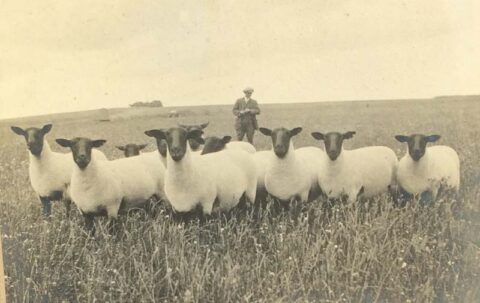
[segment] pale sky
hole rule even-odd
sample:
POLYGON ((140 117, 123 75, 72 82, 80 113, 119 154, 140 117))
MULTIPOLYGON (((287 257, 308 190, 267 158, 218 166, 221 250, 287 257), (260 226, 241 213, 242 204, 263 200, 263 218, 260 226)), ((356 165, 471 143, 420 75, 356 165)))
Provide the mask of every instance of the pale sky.
POLYGON ((438 95, 480 93, 480 0, 364 0, 304 0, 300 1, 224 0, 211 1, 129 0, 44 0, 40 1, 0 0, 0 119, 4 118, 107 107, 122 107, 137 101, 161 100, 167 105, 214 104, 233 103, 245 86, 255 87, 254 98, 261 102, 308 102, 312 101, 431 97, 438 95))

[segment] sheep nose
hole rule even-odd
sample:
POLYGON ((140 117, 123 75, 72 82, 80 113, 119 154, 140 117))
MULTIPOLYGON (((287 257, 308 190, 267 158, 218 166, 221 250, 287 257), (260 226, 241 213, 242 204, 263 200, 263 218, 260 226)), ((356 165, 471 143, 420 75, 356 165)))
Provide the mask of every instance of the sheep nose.
POLYGON ((86 155, 82 154, 80 155, 78 155, 78 159, 81 160, 86 160, 87 156, 86 158, 86 155))

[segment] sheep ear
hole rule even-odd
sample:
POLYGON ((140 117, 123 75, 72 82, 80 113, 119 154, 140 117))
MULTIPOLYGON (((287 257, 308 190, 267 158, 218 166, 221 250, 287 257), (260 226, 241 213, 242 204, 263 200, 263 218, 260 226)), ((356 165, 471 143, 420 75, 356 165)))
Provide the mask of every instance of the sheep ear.
POLYGON ((116 148, 122 151, 125 151, 125 147, 123 146, 116 146, 116 148))
POLYGON ((230 142, 232 138, 231 136, 224 136, 221 140, 223 144, 226 144, 230 142))
POLYGON ((14 126, 11 126, 11 130, 16 134, 18 135, 25 136, 26 134, 25 130, 22 129, 22 128, 14 126))
POLYGON ((166 156, 167 146, 167 144, 165 140, 161 140, 159 144, 158 143, 157 148, 160 154, 164 157, 166 156))
POLYGON ((205 140, 201 137, 198 137, 193 140, 198 141, 196 142, 203 145, 204 143, 205 145, 205 140))
POLYGON ((438 141, 441 137, 440 135, 430 135, 425 137, 427 143, 428 142, 434 142, 438 141))
POLYGON ((204 129, 209 125, 209 121, 206 121, 208 122, 199 125, 200 129, 204 129))
POLYGON ((100 139, 99 140, 95 140, 91 141, 92 148, 93 147, 98 148, 102 146, 102 145, 106 143, 106 140, 100 139))
POLYGON ((405 143, 403 142, 408 142, 409 138, 409 136, 401 135, 396 135, 395 138, 398 142, 405 143))
POLYGON ((52 128, 52 124, 47 124, 43 126, 41 130, 44 135, 48 133, 52 128))
POLYGON ((148 144, 140 144, 142 145, 138 145, 138 149, 141 150, 142 150, 148 146, 148 144))
POLYGON ((55 140, 60 146, 68 148, 72 146, 72 141, 67 139, 59 138, 55 140))
POLYGON ((317 132, 312 132, 311 134, 313 138, 315 138, 317 140, 324 140, 325 137, 323 133, 317 132))
POLYGON ((166 139, 165 132, 163 130, 157 129, 151 129, 153 130, 148 130, 144 132, 147 136, 152 137, 158 138, 161 139, 166 139))
POLYGON ((290 130, 290 136, 292 137, 297 135, 304 129, 301 127, 297 127, 290 130))
POLYGON ((267 136, 271 136, 272 134, 272 130, 267 128, 261 127, 260 126, 259 130, 263 135, 267 136))
POLYGON ((189 131, 187 135, 187 139, 193 139, 197 141, 198 143, 203 144, 205 143, 203 137, 202 139, 203 131, 199 129, 195 129, 190 131, 189 131))
POLYGON ((343 134, 343 139, 350 139, 357 133, 354 131, 349 131, 343 134))

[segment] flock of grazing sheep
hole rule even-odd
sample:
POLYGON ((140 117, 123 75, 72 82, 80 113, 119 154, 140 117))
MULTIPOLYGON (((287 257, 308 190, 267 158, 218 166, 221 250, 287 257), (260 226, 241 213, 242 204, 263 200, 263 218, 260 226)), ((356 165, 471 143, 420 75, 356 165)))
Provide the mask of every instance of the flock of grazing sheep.
POLYGON ((435 200, 441 188, 458 191, 460 183, 460 163, 456 151, 446 146, 427 147, 428 143, 436 142, 441 136, 415 134, 410 136, 398 135, 396 141, 408 143, 408 151, 400 161, 391 149, 383 146, 372 146, 349 150, 342 149, 343 141, 352 138, 355 132, 313 132, 311 137, 324 143, 325 149, 314 146, 295 148, 292 139, 303 130, 299 127, 295 128, 258 129, 264 135, 272 138, 272 150, 257 151, 253 145, 245 142, 230 142, 231 137, 202 137, 207 124, 199 125, 181 125, 167 129, 156 129, 145 131, 146 135, 156 139, 158 150, 142 153, 143 145, 129 144, 117 147, 125 153, 126 158, 110 160, 98 149, 107 141, 78 137, 71 139, 55 139, 60 146, 71 149, 71 153, 58 153, 51 150, 45 136, 52 128, 51 123, 39 128, 10 127, 15 133, 25 138, 29 154, 29 172, 31 184, 42 202, 44 215, 49 216, 51 212, 51 201, 64 200, 68 214, 72 200, 83 215, 87 229, 94 233, 94 217, 102 215, 114 220, 119 212, 143 205, 154 197, 169 204, 177 216, 193 214, 200 217, 263 201, 267 195, 285 203, 312 201, 321 195, 333 200, 346 198, 350 203, 360 198, 367 198, 388 192, 398 199, 397 193, 418 196, 426 192, 435 200))

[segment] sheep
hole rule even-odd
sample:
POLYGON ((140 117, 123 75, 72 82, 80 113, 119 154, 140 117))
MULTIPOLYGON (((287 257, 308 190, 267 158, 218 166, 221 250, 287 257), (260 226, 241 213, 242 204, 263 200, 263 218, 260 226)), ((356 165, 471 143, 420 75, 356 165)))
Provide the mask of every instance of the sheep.
POLYGON ((156 195, 158 199, 162 199, 165 200, 166 198, 163 192, 163 188, 164 184, 163 180, 164 178, 165 165, 166 161, 164 156, 157 150, 149 152, 139 152, 149 144, 143 144, 139 145, 131 143, 133 144, 127 144, 123 146, 115 146, 120 150, 124 152, 125 157, 129 157, 138 156, 146 162, 153 174, 157 179, 159 183, 159 191, 156 195))
POLYGON ((337 199, 345 197, 349 203, 353 202, 361 196, 367 198, 380 194, 390 189, 395 181, 395 174, 398 161, 396 155, 390 148, 382 146, 373 146, 350 150, 343 150, 343 141, 352 138, 356 132, 352 131, 345 132, 347 133, 331 132, 325 134, 318 132, 313 132, 311 136, 317 140, 324 141, 326 154, 329 156, 325 157, 318 172, 318 183, 324 193, 330 199, 337 199))
POLYGON ((435 142, 440 139, 440 135, 432 135, 414 134, 409 136, 403 135, 398 135, 394 137, 399 142, 408 144, 408 152, 400 160, 397 172, 397 179, 401 189, 413 195, 420 195, 425 192, 430 193, 433 200, 437 198, 440 189, 452 190, 458 192, 460 185, 460 161, 456 151, 448 146, 437 145, 428 148, 426 144, 435 142))
POLYGON ((249 153, 255 153, 256 151, 255 147, 251 144, 247 142, 239 141, 231 141, 232 137, 230 136, 225 136, 221 138, 216 136, 212 136, 204 139, 205 142, 201 155, 219 151, 225 149, 241 149, 249 153))
POLYGON ((221 203, 220 203, 218 211, 227 210, 234 207, 240 202, 245 203, 241 206, 246 206, 245 204, 247 200, 252 203, 254 203, 256 198, 257 182, 257 171, 255 162, 252 154, 241 149, 227 149, 212 156, 217 163, 222 163, 217 176, 217 197, 221 203))
POLYGON ((268 194, 264 185, 266 162, 267 164, 272 154, 268 151, 256 151, 255 147, 251 144, 247 142, 237 141, 230 142, 232 136, 225 136, 221 138, 213 136, 205 139, 204 147, 202 151, 201 155, 217 152, 226 149, 240 149, 253 154, 253 160, 255 164, 257 173, 256 179, 257 183, 256 199, 255 203, 258 208, 260 202, 264 202, 268 194))
POLYGON ((71 177, 70 193, 73 200, 83 215, 86 227, 93 235, 95 231, 94 222, 94 216, 107 215, 111 222, 115 221, 120 210, 127 210, 144 204, 152 196, 159 193, 159 185, 157 177, 154 173, 156 168, 142 157, 134 157, 118 159, 110 161, 100 161, 92 156, 92 149, 101 147, 106 141, 101 139, 97 140, 92 140, 88 138, 77 137, 70 140, 61 138, 55 140, 60 146, 71 149, 73 155, 74 165, 71 177))
MULTIPOLYGON (((190 125, 180 124, 179 122, 178 126, 184 128, 188 131, 197 130, 202 130, 206 128, 209 124, 209 122, 205 122, 207 123, 199 124, 194 124, 190 125)), ((189 143, 190 147, 193 152, 201 153, 202 147, 202 143, 198 140, 194 138, 190 139, 189 138, 189 143)))
MULTIPOLYGON (((56 201, 63 200, 68 218, 71 207, 71 199, 69 192, 70 179, 72 171, 71 153, 60 153, 52 151, 45 136, 52 128, 52 124, 47 124, 40 128, 33 127, 24 129, 16 126, 11 126, 12 131, 16 134, 24 137, 26 141, 29 154, 29 176, 32 187, 38 196, 42 204, 43 211, 43 215, 47 217, 51 215, 51 202, 56 201)), ((97 150, 95 157, 100 160, 106 160, 105 154, 97 150)))
POLYGON ((125 157, 130 157, 140 155, 141 150, 142 150, 149 144, 141 144, 139 145, 135 144, 131 143, 133 144, 127 144, 123 146, 116 146, 116 148, 124 152, 125 157))
POLYGON ((276 198, 285 201, 300 199, 301 202, 305 202, 314 197, 319 191, 316 173, 324 152, 320 149, 315 147, 306 147, 295 149, 292 138, 302 131, 302 127, 297 127, 290 130, 283 128, 277 128, 273 130, 267 128, 261 127, 260 132, 266 136, 272 137, 272 151, 270 151, 271 156, 265 168, 265 177, 264 182, 267 192, 276 198))
POLYGON ((205 143, 202 138, 203 131, 199 129, 189 130, 177 127, 165 130, 157 129, 146 131, 146 135, 155 137, 158 141, 164 139, 167 143, 167 163, 165 175, 165 193, 175 213, 187 213, 195 211, 200 215, 209 215, 213 212, 219 212, 229 210, 238 204, 244 194, 250 201, 255 201, 256 175, 254 163, 247 160, 250 155, 243 151, 224 151, 203 155, 194 154, 187 142, 191 139, 197 140, 201 144, 205 143), (241 165, 250 166, 249 170, 240 167, 241 165))

